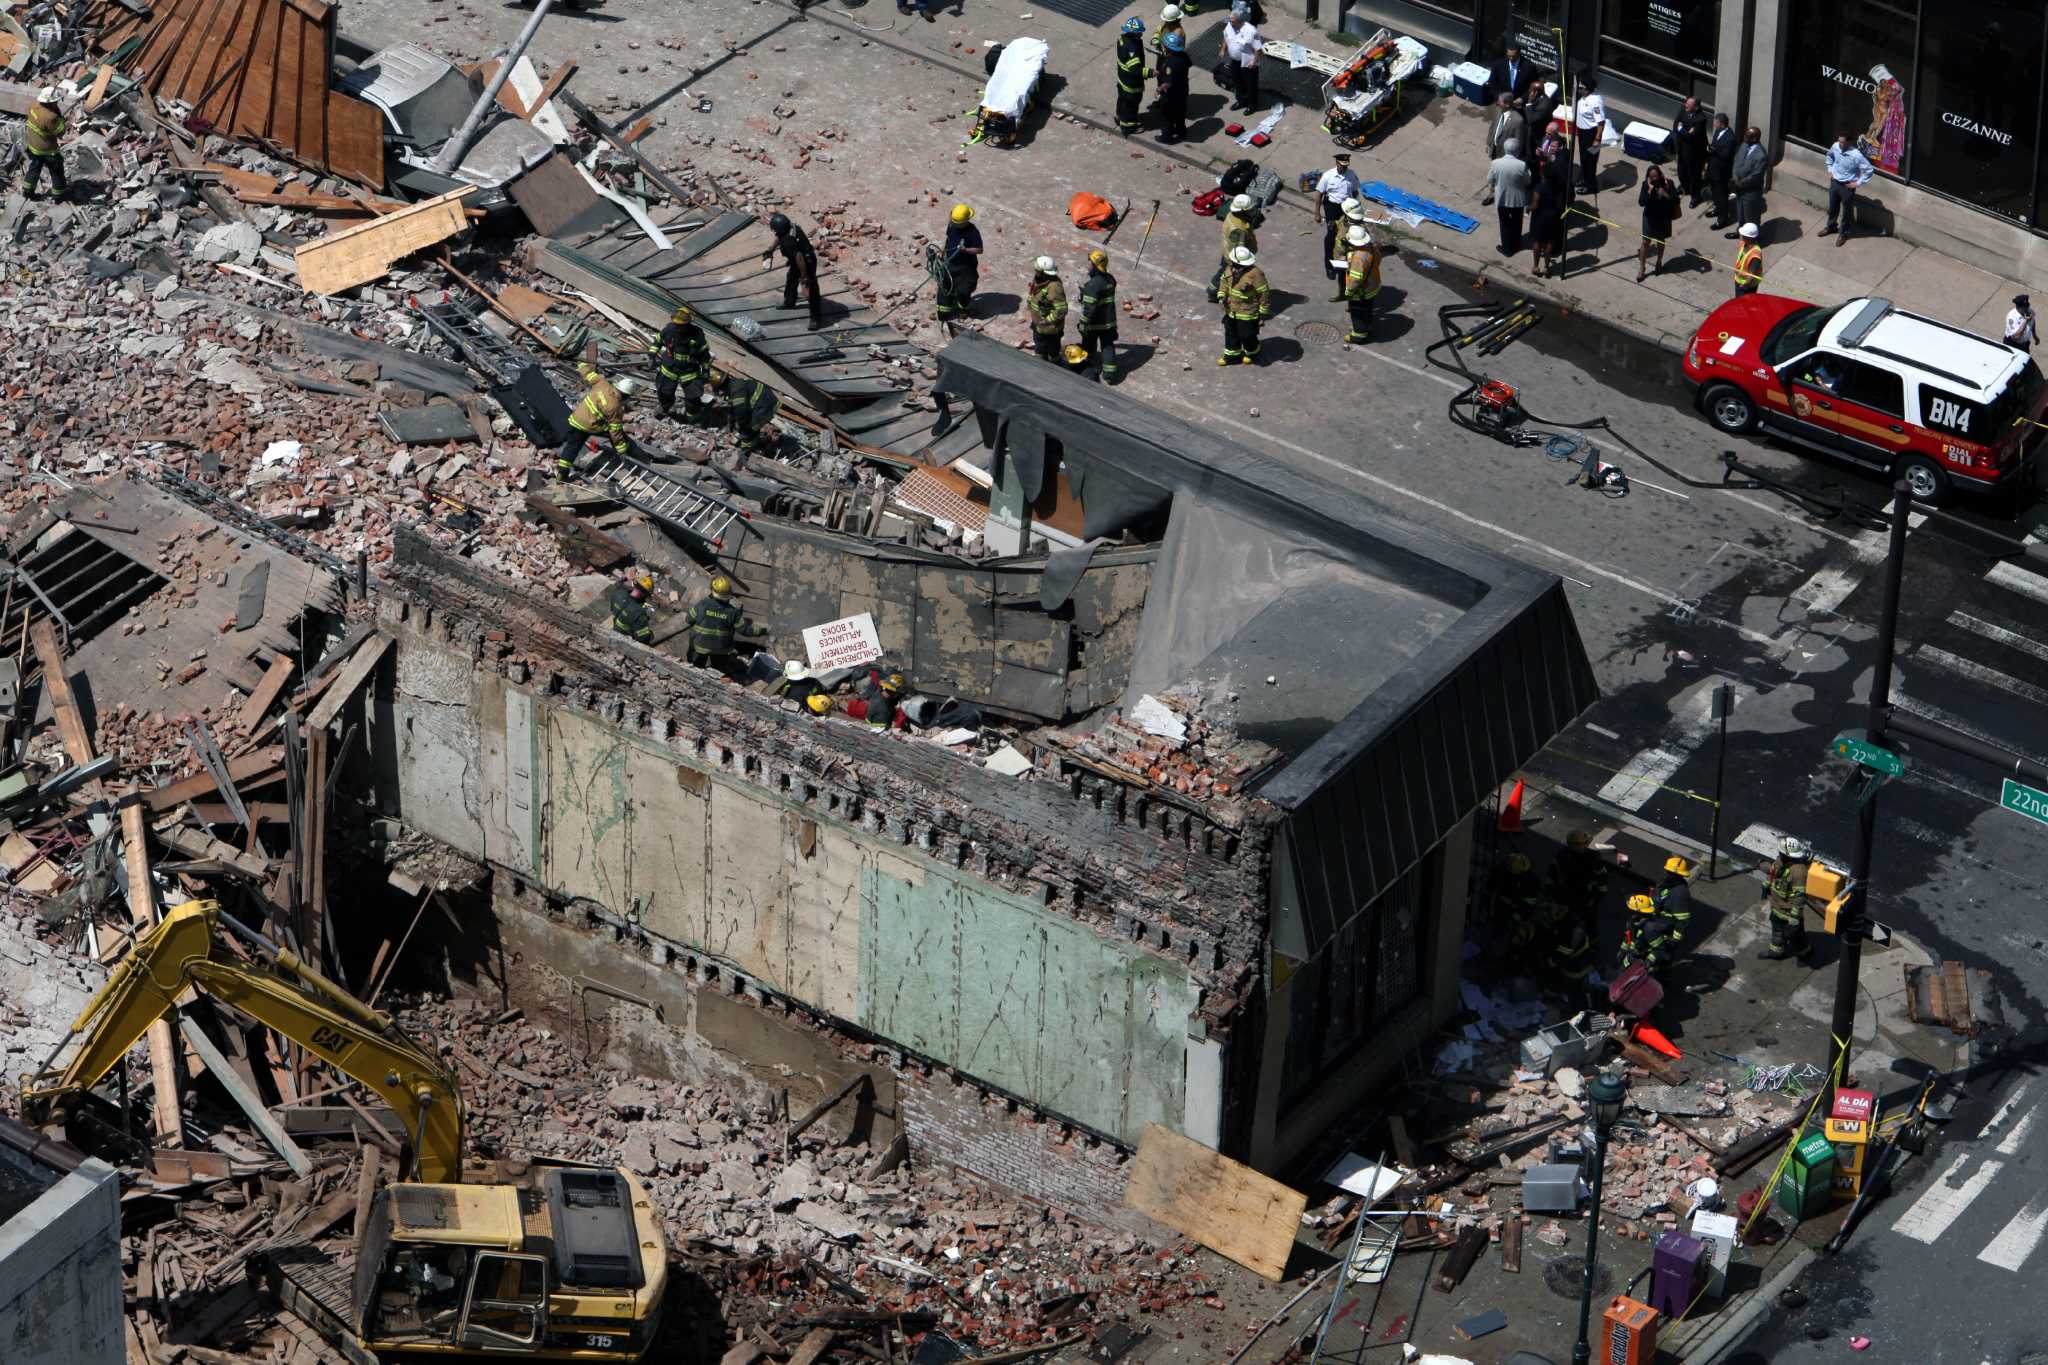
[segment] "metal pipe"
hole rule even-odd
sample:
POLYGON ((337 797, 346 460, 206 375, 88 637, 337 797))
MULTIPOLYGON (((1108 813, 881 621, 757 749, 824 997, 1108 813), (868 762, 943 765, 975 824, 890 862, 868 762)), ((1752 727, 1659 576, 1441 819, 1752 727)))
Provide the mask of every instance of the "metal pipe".
POLYGON ((1588 1232, 1583 1267, 1578 1333, 1572 1358, 1575 1365, 1589 1365, 1591 1354, 1589 1338, 1591 1301, 1596 1277, 1597 1255, 1597 1240, 1600 1228, 1607 1148, 1612 1136, 1612 1124, 1603 1130, 1596 1125, 1595 1136, 1597 1154, 1592 1192, 1592 1207, 1588 1216, 1588 1232))
POLYGON ((1888 708, 1885 728, 1905 736, 1930 742, 1958 754, 1991 764, 2030 784, 2048 786, 2048 767, 2030 758, 2007 751, 1941 724, 1904 712, 1888 708))
MULTIPOLYGON (((1853 890, 1837 928, 1839 952, 1830 1033, 1839 1056, 1831 1058, 1839 1084, 1848 1084, 1852 1075, 1849 1058, 1859 986, 1860 966, 1880 788, 1871 790, 1860 806, 1851 871, 1853 890)), ((1889 698, 1908 529, 1913 500, 1910 488, 1902 479, 1895 486, 1877 650, 1867 710, 1869 742, 1882 746, 1890 710, 1889 698)))
POLYGON ((531 17, 511 47, 501 58, 499 68, 459 128, 449 139, 432 164, 431 169, 442 176, 451 175, 473 142, 488 112, 494 105, 515 64, 524 53, 555 0, 539 0, 531 17))

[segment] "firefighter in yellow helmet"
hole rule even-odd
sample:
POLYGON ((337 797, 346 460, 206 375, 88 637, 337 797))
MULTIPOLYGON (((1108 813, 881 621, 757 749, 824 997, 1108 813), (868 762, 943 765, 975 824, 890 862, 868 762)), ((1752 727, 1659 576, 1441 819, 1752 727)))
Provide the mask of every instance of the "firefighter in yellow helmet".
POLYGON ((1109 271, 1109 255, 1097 247, 1088 253, 1089 271, 1079 290, 1079 339, 1085 356, 1084 367, 1092 367, 1097 381, 1112 385, 1118 383, 1119 373, 1117 350, 1118 328, 1117 280, 1109 271))
POLYGON ((1664 874, 1652 891, 1658 913, 1671 921, 1675 947, 1681 946, 1686 935, 1690 932, 1693 904, 1689 883, 1692 867, 1684 857, 1672 854, 1664 863, 1664 874))
POLYGON ((556 478, 567 479, 574 474, 576 456, 597 433, 604 432, 614 454, 625 455, 630 449, 624 423, 624 398, 620 390, 604 377, 593 362, 585 361, 579 364, 578 371, 586 386, 586 391, 569 415, 570 435, 558 452, 555 472, 556 478))
POLYGON ((1027 293, 1027 306, 1036 354, 1040 359, 1064 366, 1062 344, 1068 307, 1068 300, 1054 260, 1049 256, 1038 256, 1034 263, 1034 273, 1027 293))
POLYGON ((24 194, 30 199, 37 197, 40 180, 45 173, 50 175, 56 197, 61 200, 68 196, 68 188, 61 150, 60 140, 68 125, 58 105, 59 93, 55 85, 42 88, 27 113, 24 141, 27 162, 24 177, 24 194))
POLYGON ((902 728, 905 723, 899 705, 908 685, 902 672, 884 672, 870 667, 867 679, 860 686, 857 699, 847 707, 849 715, 866 720, 872 730, 881 731, 893 727, 902 728))
POLYGON ((1221 282, 1224 334, 1224 346, 1218 365, 1254 363, 1260 349, 1259 329, 1271 312, 1270 287, 1262 270, 1258 267, 1256 253, 1248 246, 1238 246, 1231 251, 1230 265, 1221 282))
POLYGON ((967 203, 956 203, 951 210, 942 256, 935 274, 938 320, 946 322, 971 315, 973 297, 978 286, 979 264, 984 249, 982 235, 974 223, 974 210, 967 203))
POLYGON ((745 451, 773 453, 781 437, 773 422, 779 410, 779 395, 762 381, 732 376, 714 366, 707 376, 708 400, 722 405, 727 423, 735 432, 738 445, 745 451))
POLYGON ((1622 928, 1618 960, 1619 968, 1624 971, 1639 960, 1652 975, 1660 977, 1675 964, 1680 935, 1670 919, 1660 912, 1653 897, 1648 894, 1635 894, 1629 898, 1622 928))
POLYGON ((615 586, 610 594, 611 622, 614 631, 640 643, 651 645, 654 631, 654 618, 647 602, 653 586, 652 577, 637 571, 627 583, 615 586))
POLYGON ((728 576, 719 573, 710 581, 708 593, 692 607, 689 614, 690 634, 687 658, 690 663, 715 669, 732 678, 742 674, 735 654, 741 636, 759 637, 763 634, 735 601, 733 584, 728 576))
POLYGON ((705 421, 708 408, 702 401, 705 375, 711 366, 712 356, 706 335, 687 305, 679 305, 650 350, 657 370, 656 386, 659 411, 665 417, 671 414, 679 386, 684 398, 684 421, 692 423, 705 421))

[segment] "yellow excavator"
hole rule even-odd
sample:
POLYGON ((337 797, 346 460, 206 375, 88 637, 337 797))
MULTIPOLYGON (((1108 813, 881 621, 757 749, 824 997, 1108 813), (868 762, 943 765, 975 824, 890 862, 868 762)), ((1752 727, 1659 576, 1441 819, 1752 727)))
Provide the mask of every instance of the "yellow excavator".
POLYGON ((380 1096, 406 1128, 411 1177, 378 1191, 351 1255, 331 1256, 308 1244, 265 1249, 249 1258, 254 1281, 358 1365, 373 1365, 387 1357, 493 1355, 548 1360, 639 1361, 654 1341, 668 1284, 665 1236, 646 1190, 625 1170, 540 1159, 463 1160, 465 1111, 456 1076, 440 1058, 287 950, 205 900, 172 907, 137 942, 71 1027, 83 1039, 67 1066, 25 1079, 23 1117, 37 1126, 64 1123, 105 1075, 189 989, 206 993, 269 1026, 380 1096), (238 957, 220 934, 224 928, 254 952, 238 957))

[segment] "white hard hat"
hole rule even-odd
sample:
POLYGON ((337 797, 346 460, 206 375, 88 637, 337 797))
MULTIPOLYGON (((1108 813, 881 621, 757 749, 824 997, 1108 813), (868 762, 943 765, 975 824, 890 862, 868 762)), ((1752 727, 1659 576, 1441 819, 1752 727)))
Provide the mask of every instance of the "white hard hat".
POLYGON ((45 104, 55 104, 59 98, 58 86, 50 85, 42 88, 38 93, 37 100, 45 104))
POLYGON ((801 661, 793 659, 786 662, 783 669, 785 678, 792 681, 800 680, 809 676, 806 665, 801 661))
POLYGON ((1356 220, 1363 220, 1365 211, 1364 201, 1353 196, 1343 201, 1341 207, 1343 214, 1348 218, 1356 220))
POLYGON ((629 396, 638 391, 639 384, 631 377, 622 377, 615 381, 614 386, 622 396, 629 396))
POLYGON ((1160 23, 1167 23, 1177 22, 1183 18, 1183 11, 1178 5, 1168 4, 1161 10, 1160 23))
POLYGON ((1049 275, 1057 275, 1057 264, 1051 256, 1039 256, 1034 263, 1034 267, 1037 272, 1049 275))
POLYGON ((1760 234, 1758 225, 1754 223, 1744 223, 1739 230, 1740 237, 1747 239, 1757 239, 1760 234))
POLYGON ((1350 245, 1357 247, 1371 245, 1372 239, 1368 229, 1361 224, 1351 226, 1347 234, 1347 240, 1350 245))
POLYGON ((1802 859, 1809 856, 1809 850, 1807 844, 1797 837, 1787 836, 1781 840, 1780 851, 1783 856, 1796 859, 1802 859))
POLYGON ((1244 213, 1254 207, 1254 201, 1250 195, 1245 193, 1239 193, 1231 200, 1229 208, 1232 213, 1244 213))
POLYGON ((1240 245, 1232 250, 1230 258, 1237 265, 1250 267, 1256 263, 1255 253, 1248 247, 1240 245))

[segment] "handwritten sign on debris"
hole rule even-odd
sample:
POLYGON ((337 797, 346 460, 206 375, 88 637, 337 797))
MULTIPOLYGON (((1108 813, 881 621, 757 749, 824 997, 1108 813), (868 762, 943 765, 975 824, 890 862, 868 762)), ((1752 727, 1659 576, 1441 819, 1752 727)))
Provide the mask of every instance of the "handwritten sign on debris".
POLYGON ((881 658, 882 651, 871 614, 864 613, 805 628, 802 632, 811 670, 818 672, 857 666, 881 658))

